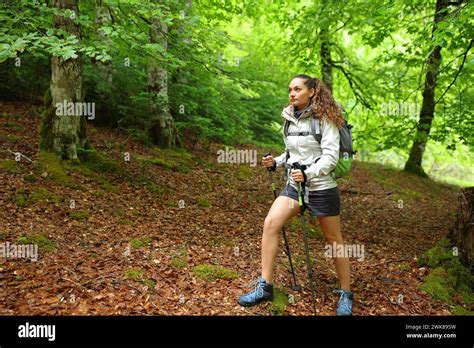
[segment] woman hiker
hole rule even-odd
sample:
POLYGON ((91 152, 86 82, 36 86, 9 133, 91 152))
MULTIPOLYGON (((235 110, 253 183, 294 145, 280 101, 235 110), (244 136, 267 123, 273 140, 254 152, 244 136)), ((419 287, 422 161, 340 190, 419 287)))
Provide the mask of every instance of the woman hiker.
MULTIPOLYGON (((262 240, 261 259, 261 276, 253 282, 253 291, 241 296, 238 301, 240 305, 248 307, 256 305, 264 301, 273 300, 273 266, 277 253, 280 232, 285 223, 300 212, 298 202, 297 183, 304 183, 309 197, 306 207, 312 215, 317 217, 326 241, 329 245, 342 245, 343 241, 340 230, 340 196, 336 181, 332 172, 335 168, 339 158, 339 130, 343 125, 344 120, 340 109, 328 89, 320 79, 304 75, 297 75, 292 79, 288 89, 290 104, 282 111, 282 116, 290 122, 287 132, 311 132, 311 116, 319 119, 321 138, 320 144, 312 134, 304 135, 289 135, 285 138, 286 152, 274 159, 270 154, 262 159, 263 166, 272 170, 281 165, 287 166, 296 162, 307 167, 304 171, 291 169, 287 184, 273 204, 265 219, 262 240)), ((352 315, 353 294, 350 290, 350 264, 348 258, 334 257, 335 265, 341 288, 334 291, 340 295, 336 311, 336 315, 352 315)))

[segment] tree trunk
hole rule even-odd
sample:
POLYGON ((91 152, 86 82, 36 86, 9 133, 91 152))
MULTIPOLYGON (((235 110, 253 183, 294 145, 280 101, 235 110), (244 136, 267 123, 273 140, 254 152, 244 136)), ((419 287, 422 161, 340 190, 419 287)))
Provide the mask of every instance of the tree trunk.
POLYGON ((473 236, 473 228, 474 220, 473 222, 474 199, 474 187, 470 187, 462 190, 459 197, 460 203, 460 210, 454 228, 450 231, 449 238, 455 247, 456 246, 458 250, 461 262, 465 266, 473 273, 473 245, 474 241, 473 236))
MULTIPOLYGON (((428 176, 422 168, 422 160, 426 145, 428 141, 435 110, 435 93, 438 73, 441 60, 441 46, 435 46, 434 50, 430 54, 426 63, 427 69, 424 86, 422 107, 420 113, 420 118, 417 127, 414 141, 407 161, 405 165, 404 170, 424 177, 428 176)), ((448 4, 447 0, 437 0, 432 33, 432 37, 440 22, 446 17, 448 4)))
MULTIPOLYGON (((114 127, 116 126, 113 117, 113 109, 110 101, 112 97, 113 74, 112 61, 100 62, 102 61, 94 61, 97 80, 98 81, 96 86, 97 94, 99 102, 96 108, 96 112, 101 116, 95 120, 97 125, 110 125, 114 127)), ((96 14, 95 23, 97 24, 98 28, 96 32, 98 39, 109 47, 113 47, 111 38, 103 33, 100 27, 107 24, 111 24, 112 20, 111 15, 106 6, 103 0, 96 0, 96 14)))
POLYGON ((325 84, 329 89, 332 93, 332 69, 331 50, 330 46, 328 33, 326 29, 321 29, 320 34, 321 45, 320 46, 320 53, 321 69, 322 79, 325 84))
MULTIPOLYGON (((330 43, 329 30, 328 26, 326 26, 320 29, 320 55, 321 73, 322 79, 325 84, 329 89, 332 92, 333 81, 332 72, 331 44, 330 43)), ((326 6, 327 0, 323 1, 323 6, 326 6)))
MULTIPOLYGON (((166 68, 160 65, 155 61, 151 60, 148 73, 148 82, 149 92, 153 94, 150 107, 151 121, 150 134, 153 142, 161 147, 175 147, 177 143, 177 133, 173 118, 170 112, 168 94, 168 74, 166 68)), ((150 32, 150 43, 160 43, 165 51, 167 48, 167 42, 164 35, 169 31, 165 24, 161 24, 156 18, 152 18, 150 32)))
MULTIPOLYGON (((42 116, 42 121, 40 139, 40 149, 56 153, 64 159, 78 159, 78 149, 85 147, 87 141, 86 134, 86 121, 85 117, 78 115, 71 116, 66 109, 61 108, 62 112, 58 112, 59 105, 76 105, 83 102, 82 76, 83 69, 81 56, 78 53, 78 57, 65 60, 63 58, 53 56, 51 59, 51 65, 52 73, 48 95, 45 99, 45 110, 42 116)), ((63 30, 68 33, 73 34, 80 40, 80 26, 70 16, 54 16, 53 21, 53 26, 63 30)), ((77 19, 79 15, 78 10, 78 6, 79 0, 53 0, 52 5, 61 10, 68 9, 74 12, 73 16, 77 19)))

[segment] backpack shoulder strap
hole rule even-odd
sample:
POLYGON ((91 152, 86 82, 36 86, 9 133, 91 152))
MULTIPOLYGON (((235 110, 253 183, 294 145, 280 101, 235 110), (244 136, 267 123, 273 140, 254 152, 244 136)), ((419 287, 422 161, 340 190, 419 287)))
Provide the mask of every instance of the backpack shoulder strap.
POLYGON ((290 121, 286 119, 285 118, 284 131, 284 136, 287 137, 288 135, 288 130, 290 125, 290 121))
POLYGON ((314 137, 317 142, 320 143, 321 143, 322 136, 320 131, 319 118, 318 118, 311 116, 311 133, 314 137))

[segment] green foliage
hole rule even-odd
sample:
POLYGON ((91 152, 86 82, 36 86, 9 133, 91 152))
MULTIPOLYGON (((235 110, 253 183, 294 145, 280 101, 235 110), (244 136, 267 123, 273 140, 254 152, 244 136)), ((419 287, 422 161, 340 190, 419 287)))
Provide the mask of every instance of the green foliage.
POLYGON ((212 282, 218 279, 233 279, 238 277, 239 273, 230 269, 217 265, 207 264, 204 264, 193 267, 193 274, 198 278, 203 280, 212 282))
MULTIPOLYGON (((81 55, 83 63, 85 100, 95 102, 97 118, 92 123, 121 129, 147 146, 151 146, 150 130, 157 121, 159 106, 164 104, 148 86, 148 72, 151 67, 166 67, 169 109, 181 138, 187 147, 208 146, 212 142, 234 145, 256 144, 283 151, 281 110, 288 103, 287 86, 292 76, 300 73, 321 76, 322 65, 321 44, 327 42, 331 54, 333 94, 346 108, 349 120, 354 126, 355 148, 366 152, 363 156, 402 169, 414 138, 422 101, 421 88, 426 58, 436 45, 441 47, 442 60, 437 81, 435 114, 423 160, 423 169, 433 178, 465 186, 473 184, 472 167, 474 91, 471 81, 474 66, 471 43, 474 33, 473 2, 452 3, 448 7, 448 15, 432 33, 435 2, 418 0, 354 2, 324 0, 221 2, 206 0, 194 2, 190 8, 185 1, 143 2, 132 0, 91 2, 81 1, 75 21, 81 27, 81 39, 52 26, 54 14, 71 18, 72 11, 53 8, 48 0, 33 1, 5 1, 0 4, 2 16, 2 44, 0 48, 0 94, 7 100, 40 99, 50 84, 50 57, 72 58, 81 55), (151 36, 152 19, 168 25, 167 43, 151 36)), ((150 164, 170 170, 190 172, 192 165, 156 156, 150 164)), ((41 127, 41 149, 45 148, 53 124, 43 123, 41 127)), ((92 170, 102 173, 115 169, 99 159, 92 170)), ((19 132, 23 129, 9 119, 1 128, 19 132)), ((44 116, 54 111, 46 91, 44 116)), ((79 149, 81 157, 95 156, 92 149, 79 149)), ((245 180, 246 173, 238 172, 239 179, 245 180)))

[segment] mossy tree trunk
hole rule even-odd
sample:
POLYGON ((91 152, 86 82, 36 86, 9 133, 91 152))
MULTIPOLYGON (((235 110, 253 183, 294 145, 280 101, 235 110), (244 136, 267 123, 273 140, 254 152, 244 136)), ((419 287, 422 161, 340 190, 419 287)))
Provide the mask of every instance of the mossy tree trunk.
MULTIPOLYGON (((78 157, 78 149, 85 147, 87 142, 86 131, 86 121, 85 117, 79 116, 71 116, 67 114, 57 115, 57 104, 72 103, 83 103, 83 98, 82 79, 83 71, 82 60, 80 54, 75 58, 65 59, 53 56, 51 60, 51 66, 52 72, 49 90, 45 99, 45 110, 42 116, 42 121, 40 135, 40 149, 56 153, 64 159, 71 159, 76 160, 78 157)), ((78 9, 79 0, 53 0, 51 5, 61 10, 68 9, 74 14, 70 16, 54 16, 53 21, 54 28, 62 29, 66 32, 74 35, 80 40, 80 26, 76 23, 79 16, 78 9)))
MULTIPOLYGON (((428 177, 422 167, 422 160, 426 145, 428 141, 432 123, 434 118, 435 106, 435 93, 439 68, 441 60, 441 46, 437 45, 430 54, 426 62, 427 70, 425 77, 422 106, 420 113, 420 118, 416 130, 415 138, 410 151, 409 157, 403 170, 414 173, 423 177, 428 177)), ((433 29, 432 30, 432 39, 434 39, 434 33, 447 14, 448 0, 437 0, 436 4, 433 29)))
POLYGON ((449 238, 458 250, 461 262, 465 266, 473 273, 473 245, 474 241, 473 236, 473 229, 474 220, 473 222, 474 200, 474 187, 470 187, 462 190, 459 197, 460 203, 460 210, 454 228, 450 231, 449 238))
MULTIPOLYGON (((173 117, 170 112, 168 94, 168 73, 164 65, 159 63, 155 60, 151 60, 148 72, 148 87, 149 91, 152 95, 150 110, 151 120, 150 135, 154 143, 161 147, 165 147, 172 148, 177 146, 177 132, 173 117)), ((166 52, 167 46, 167 41, 165 36, 168 32, 168 28, 166 24, 162 23, 156 18, 152 18, 150 30, 150 43, 159 43, 166 52)))
MULTIPOLYGON (((319 36, 320 36, 320 55, 321 73, 322 79, 325 84, 329 89, 332 93, 333 81, 333 76, 332 71, 333 65, 331 54, 331 46, 329 32, 329 26, 326 21, 322 25, 319 36)), ((323 5, 327 4, 328 0, 323 0, 323 5)))

